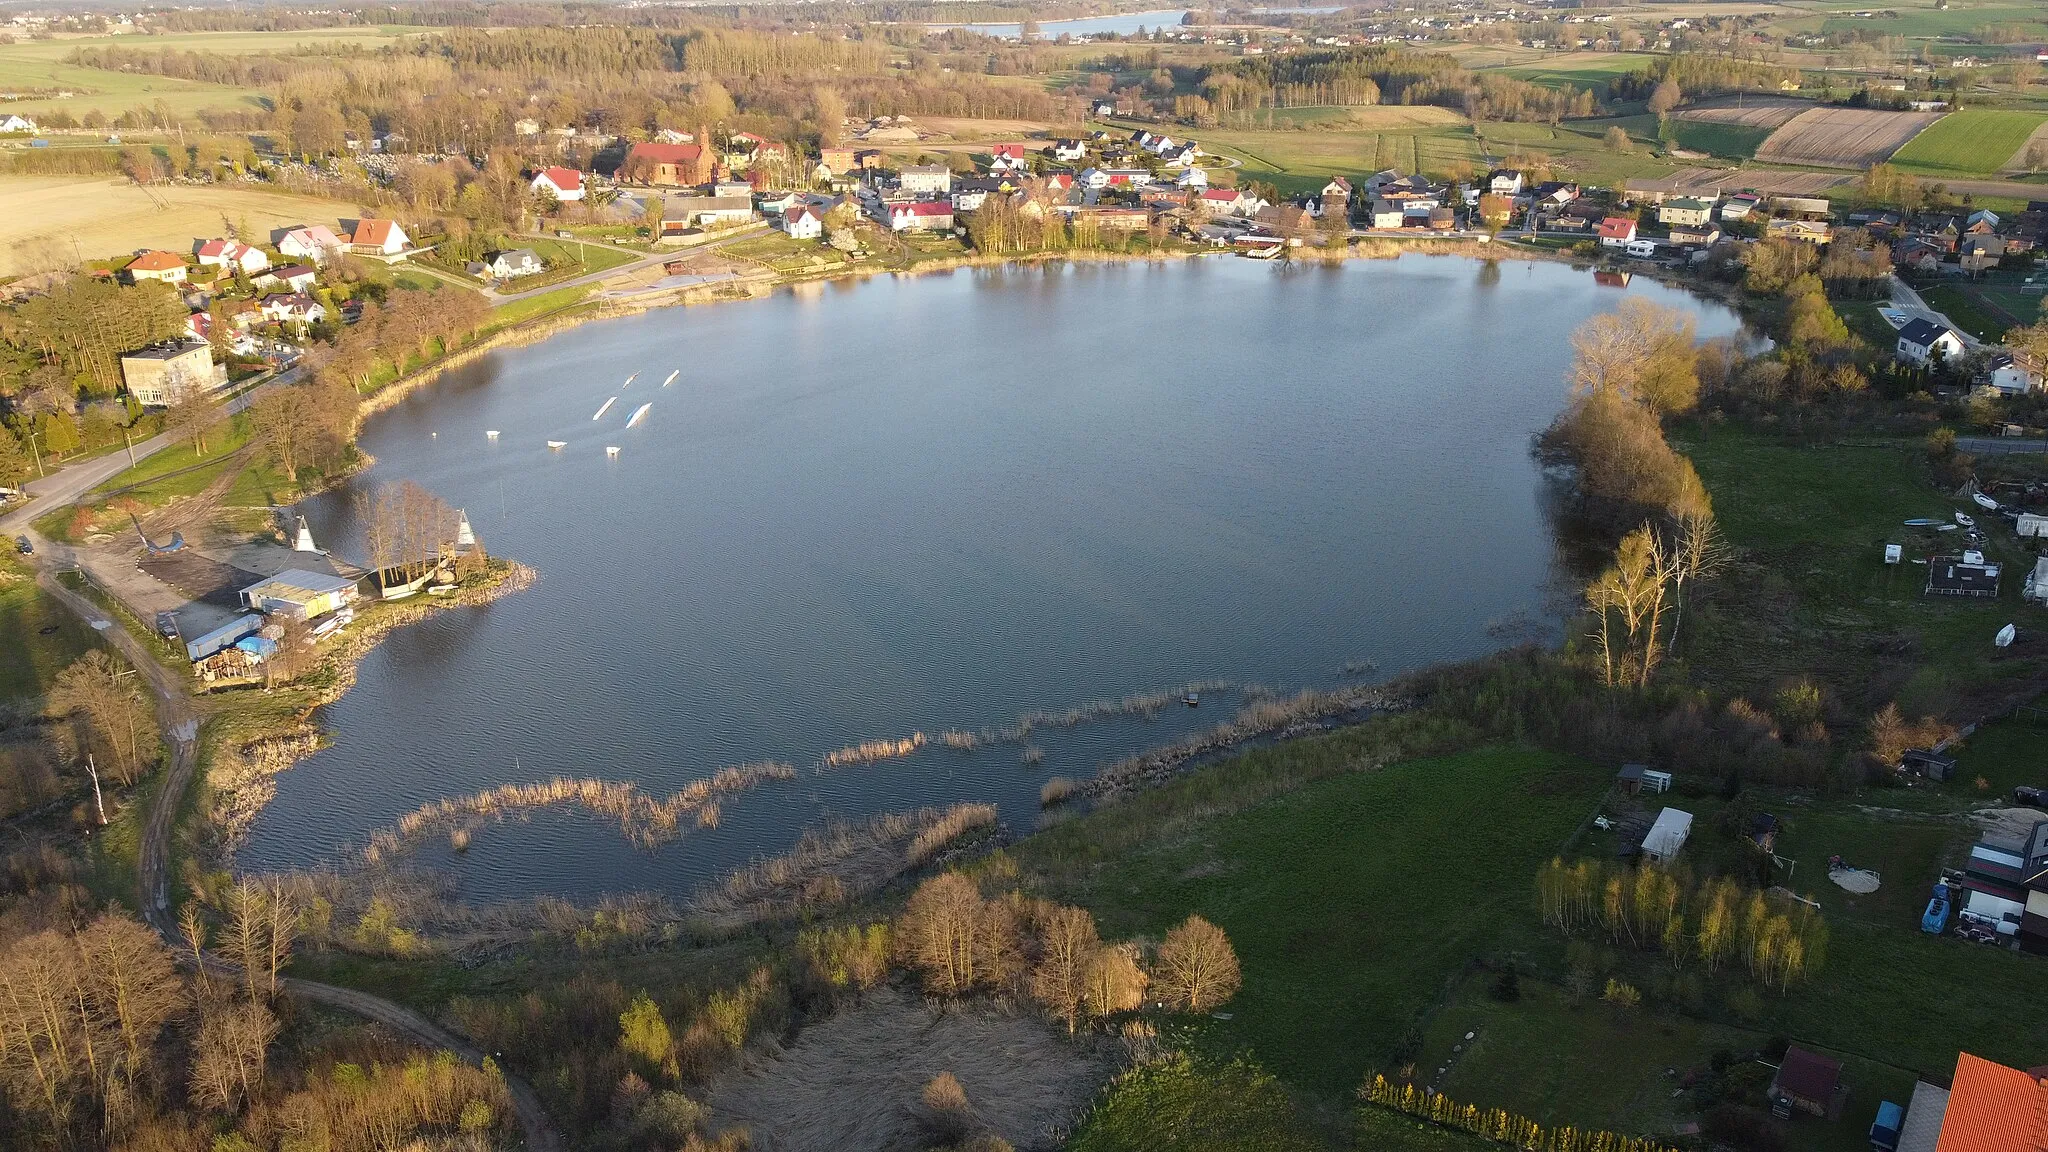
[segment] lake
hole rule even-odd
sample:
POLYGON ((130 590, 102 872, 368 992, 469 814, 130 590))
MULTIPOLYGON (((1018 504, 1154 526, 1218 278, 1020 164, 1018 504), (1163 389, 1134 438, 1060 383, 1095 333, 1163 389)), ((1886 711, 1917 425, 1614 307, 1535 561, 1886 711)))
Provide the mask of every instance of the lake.
MULTIPOLYGON (((1179 27, 1188 13, 1184 8, 1126 13, 1098 17, 1043 21, 1040 25, 1039 38, 1051 41, 1065 34, 1077 38, 1110 34, 1131 35, 1143 30, 1149 32, 1165 26, 1179 27)), ((937 32, 957 28, 973 31, 995 38, 1021 40, 1023 33, 1021 24, 972 23, 951 24, 937 23, 924 25, 928 30, 937 32)))
POLYGON ((494 353, 368 421, 361 442, 378 463, 349 486, 304 505, 320 543, 360 558, 348 491, 411 477, 466 510, 487 547, 537 570, 536 586, 482 608, 450 610, 394 633, 362 662, 357 686, 320 716, 334 743, 285 774, 237 862, 261 870, 331 860, 422 802, 557 775, 633 781, 659 797, 724 765, 777 758, 802 771, 726 803, 722 823, 650 851, 629 847, 607 820, 567 811, 485 828, 465 855, 426 850, 478 898, 656 889, 681 894, 754 857, 784 852, 807 825, 959 800, 993 800, 1015 833, 1035 826, 1039 786, 1226 718, 1234 697, 1031 735, 1044 759, 1028 765, 1017 743, 969 751, 930 746, 904 759, 815 771, 826 752, 863 741, 1007 725, 1028 709, 1060 710, 1198 681, 1327 687, 1474 656, 1553 628, 1560 551, 1529 442, 1563 404, 1571 329, 1634 293, 1692 309, 1703 338, 1737 331, 1733 313, 1641 278, 1619 289, 1563 264, 1416 257, 1306 267, 1230 258, 1009 268, 816 284, 747 303, 671 309, 587 324, 534 346, 494 353))

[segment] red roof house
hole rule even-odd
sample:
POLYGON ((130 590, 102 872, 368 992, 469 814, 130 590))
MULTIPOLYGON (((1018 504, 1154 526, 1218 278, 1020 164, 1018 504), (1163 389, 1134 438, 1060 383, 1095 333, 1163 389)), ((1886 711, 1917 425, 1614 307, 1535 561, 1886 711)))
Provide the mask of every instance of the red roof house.
POLYGON ((532 180, 530 186, 536 193, 543 191, 552 192, 558 202, 569 202, 580 201, 584 196, 583 172, 575 169, 557 166, 543 168, 532 180))
POLYGON ((405 251, 409 243, 409 237, 395 221, 388 219, 364 218, 358 220, 351 238, 351 247, 359 252, 375 255, 395 255, 405 251))
POLYGON ((1965 1053, 1960 1053, 1935 1152, 2048 1152, 2048 1068, 2023 1072, 1965 1053))
POLYGON ((1609 217, 1602 220, 1596 231, 1600 242, 1604 247, 1622 247, 1635 239, 1637 234, 1637 223, 1633 218, 1621 217, 1609 217))
POLYGON ((916 201, 888 206, 888 221, 893 231, 923 230, 928 231, 947 231, 954 227, 954 210, 950 201, 916 201))

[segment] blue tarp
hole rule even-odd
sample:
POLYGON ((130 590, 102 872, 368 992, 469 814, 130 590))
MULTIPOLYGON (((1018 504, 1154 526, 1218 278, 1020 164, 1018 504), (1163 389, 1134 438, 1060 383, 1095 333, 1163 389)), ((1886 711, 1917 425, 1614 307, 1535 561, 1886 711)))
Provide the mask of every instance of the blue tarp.
POLYGON ((188 641, 186 647, 189 659, 196 662, 232 646, 239 640, 260 631, 264 624, 264 618, 259 614, 252 613, 243 616, 201 636, 188 641))
POLYGON ((275 652, 278 647, 276 642, 260 635, 253 635, 238 640, 234 646, 239 650, 246 652, 259 658, 266 658, 275 652))
POLYGON ((1903 1125, 1904 1111, 1898 1104, 1888 1101, 1882 1101, 1875 1120, 1870 1129, 1869 1138, 1874 1148, 1895 1149, 1899 1141, 1903 1125))

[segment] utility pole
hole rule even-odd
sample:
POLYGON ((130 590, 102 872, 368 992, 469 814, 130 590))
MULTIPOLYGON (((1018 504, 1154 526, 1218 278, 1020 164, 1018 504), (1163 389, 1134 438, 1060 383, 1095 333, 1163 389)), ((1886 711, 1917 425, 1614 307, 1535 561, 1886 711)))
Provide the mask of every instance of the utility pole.
POLYGON ((40 435, 39 431, 35 430, 31 421, 29 436, 29 441, 39 477, 47 476, 40 457, 37 440, 40 435))
POLYGON ((135 467, 138 463, 135 454, 129 427, 124 424, 122 427, 124 442, 131 467, 135 467))

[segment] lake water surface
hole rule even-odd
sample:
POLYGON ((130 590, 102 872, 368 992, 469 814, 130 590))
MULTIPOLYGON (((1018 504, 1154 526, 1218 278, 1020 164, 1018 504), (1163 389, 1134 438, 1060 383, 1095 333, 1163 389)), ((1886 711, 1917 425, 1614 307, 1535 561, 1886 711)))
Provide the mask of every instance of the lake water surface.
MULTIPOLYGON (((1642 279, 1620 290, 1564 265, 1411 258, 1298 268, 1233 258, 973 271, 817 285, 744 304, 672 309, 585 325, 535 346, 492 354, 368 422, 361 441, 378 462, 356 485, 412 477, 467 511, 487 546, 538 571, 535 587, 480 609, 451 610, 393 634, 361 663, 359 684, 321 716, 334 744, 285 774, 238 860, 247 868, 291 867, 334 858, 421 802, 554 775, 631 780, 660 796, 727 764, 779 758, 803 772, 727 803, 721 825, 647 852, 628 847, 605 820, 565 811, 484 829, 466 855, 430 851, 477 897, 654 889, 682 893, 754 857, 786 851, 804 826, 929 804, 994 800, 1013 831, 1034 826, 1040 785, 1225 718, 1231 701, 1033 734, 1044 761, 1027 766, 1015 743, 814 772, 825 752, 865 740, 1008 724, 1018 716, 1204 680, 1326 687, 1497 649, 1505 621, 1543 628, 1559 555, 1529 440, 1562 406, 1571 329, 1633 292, 1693 309, 1703 338, 1737 330, 1732 313, 1642 279)), ((359 557, 346 491, 307 503, 320 543, 359 557)))
MULTIPOLYGON (((1045 21, 1040 24, 1039 39, 1053 40, 1062 35, 1077 37, 1109 35, 1131 35, 1164 27, 1179 27, 1188 13, 1186 9, 1170 9, 1115 14, 1108 16, 1045 21)), ((932 32, 960 28, 997 38, 1017 40, 1022 38, 1022 24, 974 23, 952 24, 938 23, 924 26, 932 32)))

